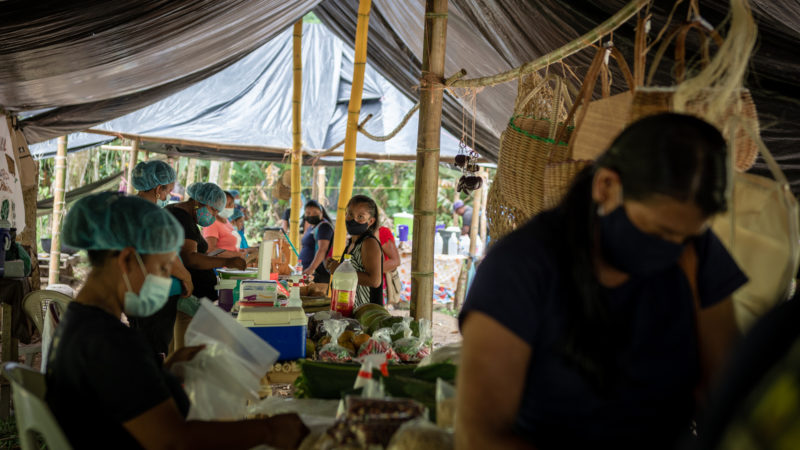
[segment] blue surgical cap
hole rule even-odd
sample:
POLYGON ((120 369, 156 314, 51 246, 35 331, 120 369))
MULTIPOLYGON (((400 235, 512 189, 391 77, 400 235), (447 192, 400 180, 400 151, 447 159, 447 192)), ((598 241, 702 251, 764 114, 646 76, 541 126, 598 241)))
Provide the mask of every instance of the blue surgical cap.
POLYGON ((243 212, 238 208, 234 208, 234 210, 232 214, 228 219, 231 222, 239 218, 243 217, 243 212))
POLYGON ((232 188, 229 192, 235 197, 240 196, 240 194, 239 190, 233 189, 232 188))
POLYGON ((132 176, 132 183, 135 189, 139 191, 149 191, 161 185, 168 185, 176 181, 176 172, 171 166, 164 162, 159 160, 141 162, 135 166, 132 176))
POLYGON ((184 242, 184 233, 182 227, 172 214, 153 203, 135 196, 128 196, 114 192, 105 192, 87 196, 77 201, 71 208, 65 219, 62 231, 64 243, 70 246, 87 250, 121 250, 132 246, 141 254, 154 254, 178 251, 184 242))
POLYGON ((194 183, 187 188, 187 192, 190 198, 191 198, 202 204, 210 206, 220 211, 224 209, 227 202, 226 196, 223 190, 216 184, 208 182, 200 182, 198 183, 194 183))

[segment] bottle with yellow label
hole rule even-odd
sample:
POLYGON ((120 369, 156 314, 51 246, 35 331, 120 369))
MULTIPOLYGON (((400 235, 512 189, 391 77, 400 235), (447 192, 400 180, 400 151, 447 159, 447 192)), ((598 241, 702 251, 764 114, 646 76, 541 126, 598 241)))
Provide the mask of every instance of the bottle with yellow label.
POLYGON ((358 282, 357 273, 355 269, 350 261, 351 255, 345 255, 344 260, 336 269, 331 277, 332 283, 331 306, 331 310, 339 312, 346 317, 352 316, 358 282))

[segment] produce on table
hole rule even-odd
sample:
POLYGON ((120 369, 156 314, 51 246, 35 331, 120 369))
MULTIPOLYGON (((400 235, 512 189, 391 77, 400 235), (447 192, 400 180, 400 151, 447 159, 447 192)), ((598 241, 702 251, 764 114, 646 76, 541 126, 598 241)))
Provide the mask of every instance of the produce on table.
POLYGON ((421 417, 424 413, 424 407, 413 400, 401 399, 371 399, 349 396, 345 400, 346 411, 343 418, 327 432, 338 445, 356 445, 362 448, 378 445, 383 447, 387 446, 397 430, 406 422, 421 417))
POLYGON ((391 334, 392 330, 388 328, 377 330, 368 341, 360 347, 358 354, 359 357, 375 354, 386 354, 389 361, 399 361, 399 359, 392 347, 391 334))
POLYGON ((338 344, 339 337, 345 330, 347 323, 341 320, 329 319, 323 322, 324 328, 330 337, 330 342, 321 347, 319 351, 319 359, 324 361, 341 362, 346 362, 352 360, 352 355, 348 349, 338 344))
MULTIPOLYGON (((401 361, 408 362, 419 362, 430 354, 430 344, 432 333, 430 321, 422 318, 419 322, 419 336, 415 337, 411 336, 411 331, 408 327, 404 333, 404 337, 394 341, 393 347, 401 361)), ((406 325, 404 322, 402 325, 406 325)))

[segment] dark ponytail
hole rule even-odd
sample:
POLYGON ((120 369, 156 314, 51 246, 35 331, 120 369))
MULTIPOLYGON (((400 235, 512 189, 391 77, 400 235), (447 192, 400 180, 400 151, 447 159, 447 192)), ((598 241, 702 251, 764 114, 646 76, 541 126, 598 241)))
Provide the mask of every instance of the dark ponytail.
POLYGON ((594 259, 598 246, 597 205, 592 199, 592 186, 596 170, 601 167, 616 171, 620 177, 624 200, 645 201, 658 193, 683 202, 693 202, 707 217, 726 210, 727 162, 726 144, 720 132, 711 125, 695 117, 671 113, 665 113, 639 120, 624 130, 593 166, 588 167, 578 174, 559 206, 565 233, 558 263, 567 276, 564 280, 566 317, 566 333, 563 343, 563 353, 568 363, 576 368, 599 393, 608 392, 617 374, 615 359, 616 351, 608 306, 601 296, 594 259))

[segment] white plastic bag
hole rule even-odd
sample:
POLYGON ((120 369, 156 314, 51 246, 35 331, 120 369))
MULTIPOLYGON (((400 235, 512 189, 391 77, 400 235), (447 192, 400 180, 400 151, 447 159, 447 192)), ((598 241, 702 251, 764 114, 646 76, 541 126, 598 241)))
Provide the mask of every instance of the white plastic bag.
POLYGON ((247 412, 247 400, 257 401, 261 379, 277 360, 279 353, 251 331, 241 325, 231 316, 205 299, 201 299, 199 308, 186 332, 185 342, 186 346, 206 345, 205 349, 197 354, 192 361, 176 364, 175 370, 184 377, 184 388, 191 402, 191 407, 187 418, 191 420, 234 420, 244 418, 247 412))

